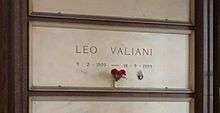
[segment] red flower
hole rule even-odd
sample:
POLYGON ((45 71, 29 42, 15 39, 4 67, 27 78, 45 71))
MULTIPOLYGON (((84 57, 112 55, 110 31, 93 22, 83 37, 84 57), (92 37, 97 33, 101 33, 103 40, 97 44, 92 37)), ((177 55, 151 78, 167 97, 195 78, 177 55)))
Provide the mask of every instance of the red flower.
POLYGON ((123 70, 120 70, 118 74, 122 77, 125 78, 126 76, 126 71, 122 69, 123 70))
POLYGON ((116 69, 112 69, 111 72, 112 75, 114 76, 118 74, 118 70, 116 69))
POLYGON ((126 78, 126 71, 122 69, 123 70, 118 71, 117 69, 113 69, 112 68, 111 73, 114 78, 116 82, 117 81, 122 78, 126 78))

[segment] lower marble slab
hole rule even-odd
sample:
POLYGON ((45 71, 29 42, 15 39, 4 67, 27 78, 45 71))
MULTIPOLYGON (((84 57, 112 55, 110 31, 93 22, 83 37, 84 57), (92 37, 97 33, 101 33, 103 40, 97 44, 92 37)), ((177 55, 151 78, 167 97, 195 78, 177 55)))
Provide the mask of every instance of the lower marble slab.
POLYGON ((193 103, 192 99, 173 99, 175 98, 169 99, 147 98, 127 98, 121 97, 123 98, 116 97, 118 98, 96 97, 68 97, 64 98, 58 97, 42 97, 44 98, 38 97, 31 97, 29 106, 30 110, 30 113, 192 113, 194 112, 193 107, 193 103))

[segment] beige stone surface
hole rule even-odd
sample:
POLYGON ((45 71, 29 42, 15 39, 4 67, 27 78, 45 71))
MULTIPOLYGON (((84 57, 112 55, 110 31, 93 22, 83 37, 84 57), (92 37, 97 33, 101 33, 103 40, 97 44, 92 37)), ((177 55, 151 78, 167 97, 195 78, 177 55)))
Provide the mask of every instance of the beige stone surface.
POLYGON ((109 27, 108 30, 94 26, 80 28, 70 24, 61 26, 51 23, 46 24, 32 23, 30 27, 29 57, 30 63, 29 69, 30 81, 30 87, 54 87, 61 88, 59 87, 78 88, 112 88, 112 77, 110 73, 111 69, 115 68, 119 69, 125 69, 127 73, 127 78, 120 80, 115 84, 117 88, 149 88, 147 89, 156 88, 163 89, 167 88, 182 89, 191 89, 193 81, 193 70, 191 67, 192 64, 191 53, 193 49, 189 47, 193 37, 183 31, 183 33, 166 33, 165 31, 161 32, 151 32, 154 30, 149 30, 150 32, 123 30, 112 30, 109 27), (140 70, 145 77, 140 81, 137 76, 140 70), (132 48, 135 50, 140 49, 141 53, 131 55, 132 48), (153 51, 149 54, 143 53, 143 48, 147 50, 150 49, 153 51), (125 48, 127 48, 127 56, 125 53, 125 48), (122 52, 117 50, 120 50, 118 48, 122 48, 122 52), (92 52, 89 51, 92 46, 92 52), (77 45, 78 50, 75 49, 77 45), (83 47, 85 47, 83 54, 83 47))
POLYGON ((193 113, 192 104, 188 101, 179 101, 159 100, 143 101, 144 99, 141 101, 133 101, 129 100, 129 98, 126 100, 121 101, 120 98, 118 101, 114 100, 86 100, 82 100, 78 99, 74 100, 74 98, 68 100, 67 98, 64 100, 59 100, 59 98, 52 100, 42 100, 44 99, 30 101, 30 113, 51 113, 49 112, 58 113, 193 113))
POLYGON ((44 12, 55 13, 72 14, 87 15, 108 16, 113 17, 134 18, 148 19, 163 20, 179 21, 186 22, 190 22, 190 18, 193 19, 193 14, 192 14, 194 9, 190 7, 193 6, 193 0, 30 0, 30 12, 44 12))

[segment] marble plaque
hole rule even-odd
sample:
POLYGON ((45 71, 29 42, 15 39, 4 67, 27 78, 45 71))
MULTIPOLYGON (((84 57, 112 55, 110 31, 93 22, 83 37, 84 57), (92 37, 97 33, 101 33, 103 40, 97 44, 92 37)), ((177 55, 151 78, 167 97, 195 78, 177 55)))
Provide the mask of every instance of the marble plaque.
POLYGON ((64 24, 54 23, 30 22, 29 51, 29 67, 30 89, 34 90, 41 89, 46 89, 50 90, 57 89, 62 90, 66 89, 70 90, 77 89, 81 90, 86 89, 131 89, 154 89, 167 90, 171 89, 188 90, 193 90, 193 80, 194 76, 193 71, 193 37, 191 31, 154 29, 130 28, 90 25, 64 24), (119 70, 124 69, 128 76, 114 83, 111 70, 115 68, 119 70))
POLYGON ((82 98, 77 98, 73 97, 73 98, 68 97, 64 99, 60 99, 60 97, 57 97, 53 99, 44 99, 37 97, 39 98, 34 98, 30 99, 30 113, 51 113, 49 112, 58 113, 194 113, 193 109, 193 103, 191 99, 158 99, 150 98, 152 99, 146 98, 139 99, 129 98, 124 99, 122 98, 113 99, 105 98, 82 98))
POLYGON ((132 18, 147 19, 157 20, 168 21, 174 21, 185 22, 190 23, 193 18, 193 14, 194 10, 192 6, 194 6, 193 0, 119 0, 67 0, 29 0, 30 6, 29 5, 30 14, 33 12, 50 13, 65 14, 86 15, 100 16, 109 17, 132 18))

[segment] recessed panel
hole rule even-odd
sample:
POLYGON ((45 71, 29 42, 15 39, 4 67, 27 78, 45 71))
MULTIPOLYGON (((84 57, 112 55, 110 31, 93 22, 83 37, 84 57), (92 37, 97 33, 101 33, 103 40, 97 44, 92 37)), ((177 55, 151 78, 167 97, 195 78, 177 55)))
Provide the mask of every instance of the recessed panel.
POLYGON ((110 17, 128 18, 147 19, 163 21, 174 21, 185 22, 190 23, 193 17, 193 11, 194 9, 190 6, 193 6, 193 0, 119 0, 67 0, 30 0, 30 13, 37 12, 46 13, 65 14, 86 15, 110 17))
POLYGON ((103 98, 102 99, 98 98, 74 98, 76 97, 70 98, 60 99, 60 97, 56 97, 56 99, 34 98, 35 99, 32 98, 30 102, 30 113, 51 113, 49 112, 58 113, 194 113, 192 107, 193 109, 193 104, 192 100, 188 99, 162 99, 156 98, 158 99, 150 98, 152 99, 147 98, 137 99, 133 98, 129 98, 123 99, 125 97, 115 99, 103 98))
POLYGON ((71 90, 76 89, 80 90, 91 89, 150 89, 168 90, 170 89, 187 90, 192 90, 193 86, 193 38, 191 31, 171 30, 153 29, 133 28, 129 28, 105 26, 68 24, 49 23, 31 22, 30 28, 29 45, 29 67, 30 89, 55 89, 64 90, 66 89, 71 90), (111 71, 114 69, 126 71, 126 77, 116 81, 111 71))

